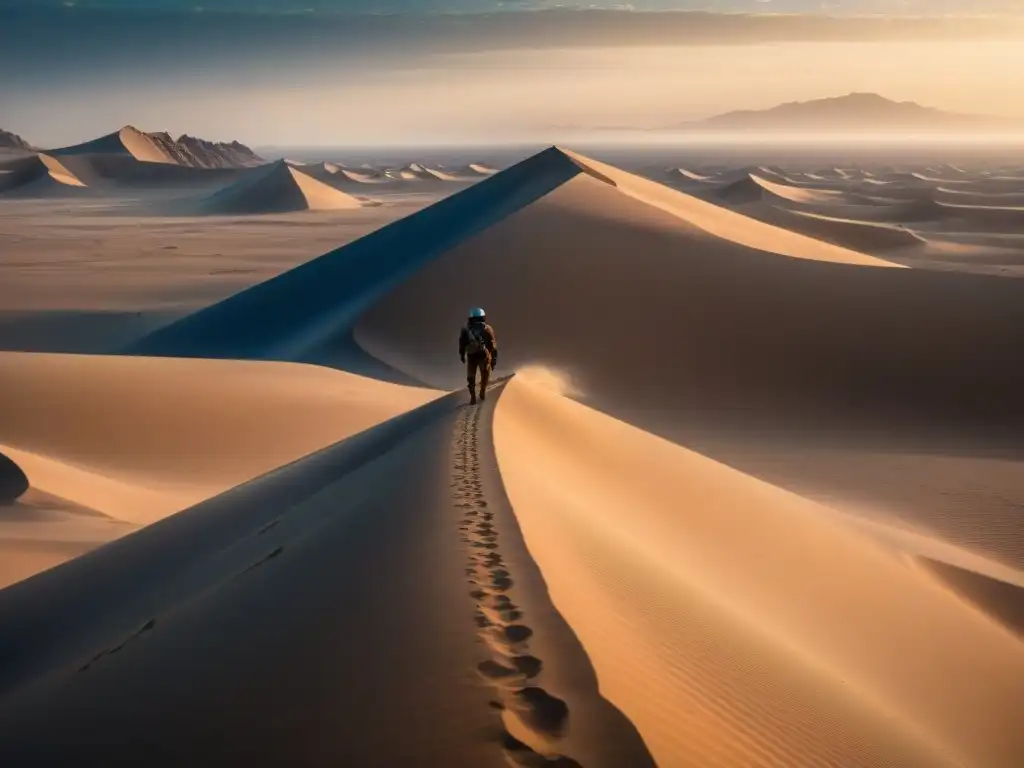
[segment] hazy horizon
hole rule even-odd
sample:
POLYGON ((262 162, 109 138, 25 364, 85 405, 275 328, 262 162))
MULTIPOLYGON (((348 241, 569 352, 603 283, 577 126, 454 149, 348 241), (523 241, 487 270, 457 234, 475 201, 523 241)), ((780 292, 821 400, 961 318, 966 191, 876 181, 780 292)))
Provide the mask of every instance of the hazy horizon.
MULTIPOLYGON (((700 119, 739 109, 766 109, 782 103, 866 92, 954 112, 1003 117, 1024 124, 1024 103, 1015 97, 1024 87, 1024 24, 1015 19, 843 18, 821 15, 558 11, 423 15, 397 12, 373 16, 218 14, 179 11, 39 9, 38 4, 7 13, 0 29, 0 69, 5 75, 0 125, 45 148, 74 144, 132 123, 142 130, 192 134, 215 140, 238 140, 253 146, 316 146, 373 144, 556 141, 597 130, 641 131, 700 119)), ((785 8, 793 5, 735 2, 718 8, 785 8)), ((845 3, 838 12, 871 5, 845 3)), ((945 8, 974 7, 950 2, 945 8)))

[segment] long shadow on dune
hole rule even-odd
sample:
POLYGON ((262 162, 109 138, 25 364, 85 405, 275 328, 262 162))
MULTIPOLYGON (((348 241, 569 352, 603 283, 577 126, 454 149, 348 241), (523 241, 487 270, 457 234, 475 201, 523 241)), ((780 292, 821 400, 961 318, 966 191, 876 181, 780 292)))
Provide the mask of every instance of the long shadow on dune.
POLYGON ((984 575, 919 556, 916 560, 918 565, 935 576, 940 581, 966 600, 1009 629, 1024 638, 1024 588, 988 577, 984 575))
POLYGON ((164 326, 180 318, 181 312, 137 312, 115 311, 0 311, 0 351, 42 352, 86 354, 110 354, 164 326))
POLYGON ((905 446, 930 454, 1018 456, 1024 421, 1019 395, 1024 379, 1020 354, 1024 316, 1024 283, 1000 278, 896 268, 867 256, 788 233, 583 158, 550 149, 388 227, 157 331, 128 348, 133 354, 271 358, 328 364, 403 382, 412 379, 443 388, 457 386, 462 375, 453 359, 454 331, 469 300, 486 305, 501 338, 503 369, 550 360, 577 376, 587 404, 757 475, 759 460, 729 446, 727 437, 770 443, 792 433, 870 453, 905 446))
POLYGON ((13 503, 29 489, 29 481, 23 470, 13 461, 0 452, 0 506, 13 503))
POLYGON ((360 315, 356 335, 373 352, 419 363, 422 378, 439 384, 443 371, 451 372, 448 328, 468 295, 481 297, 500 333, 505 368, 546 360, 577 374, 590 403, 619 417, 628 407, 649 426, 668 416, 738 430, 766 425, 823 428, 902 423, 914 430, 956 425, 989 435, 1019 436, 1024 417, 1017 395, 1024 377, 1018 354, 1024 317, 1024 284, 1000 278, 903 269, 885 269, 792 258, 727 243, 693 241, 631 219, 607 220, 582 208, 535 206, 429 263, 360 315))
POLYGON ((559 153, 543 153, 512 168, 332 252, 242 292, 156 332, 125 350, 128 354, 259 359, 353 358, 359 366, 371 362, 353 345, 344 343, 345 333, 361 312, 403 279, 440 254, 549 192, 581 169, 559 153))

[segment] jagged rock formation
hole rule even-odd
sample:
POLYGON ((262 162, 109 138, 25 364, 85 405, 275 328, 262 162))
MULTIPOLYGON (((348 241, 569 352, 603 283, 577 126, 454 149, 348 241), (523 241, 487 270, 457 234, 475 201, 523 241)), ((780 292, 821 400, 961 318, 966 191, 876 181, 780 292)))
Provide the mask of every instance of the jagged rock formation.
POLYGON ((10 149, 31 150, 32 148, 30 144, 18 135, 0 128, 0 149, 10 149))

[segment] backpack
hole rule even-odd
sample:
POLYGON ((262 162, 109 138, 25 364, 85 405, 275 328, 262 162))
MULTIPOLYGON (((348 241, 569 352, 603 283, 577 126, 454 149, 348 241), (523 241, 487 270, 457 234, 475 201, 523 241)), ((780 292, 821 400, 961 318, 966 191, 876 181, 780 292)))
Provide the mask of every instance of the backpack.
POLYGON ((478 355, 487 353, 486 326, 478 324, 469 324, 466 329, 467 331, 467 342, 465 350, 467 355, 478 355))

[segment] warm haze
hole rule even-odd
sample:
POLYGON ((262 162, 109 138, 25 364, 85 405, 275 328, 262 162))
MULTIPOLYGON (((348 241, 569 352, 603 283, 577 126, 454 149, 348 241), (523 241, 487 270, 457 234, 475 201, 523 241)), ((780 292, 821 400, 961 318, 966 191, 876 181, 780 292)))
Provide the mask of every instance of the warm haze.
POLYGON ((1024 700, 1024 273, 1024 21, 1007 3, 830 1, 649 2, 575 10, 550 3, 239 2, 0 2, 0 580, 0 766, 335 766, 491 768, 1021 768, 1024 700))
POLYGON ((89 10, 75 6, 52 12, 11 9, 0 27, 0 71, 5 72, 4 128, 32 137, 43 146, 68 145, 131 123, 219 139, 240 138, 250 144, 288 146, 467 142, 484 135, 493 141, 546 142, 556 126, 649 128, 706 118, 719 113, 857 92, 873 92, 954 112, 992 114, 1024 122, 1024 109, 1016 95, 1024 88, 1024 19, 836 17, 659 12, 543 11, 412 16, 392 13, 357 17, 329 12, 243 15, 216 11, 170 10, 89 10), (61 119, 70 109, 76 120, 61 119))

